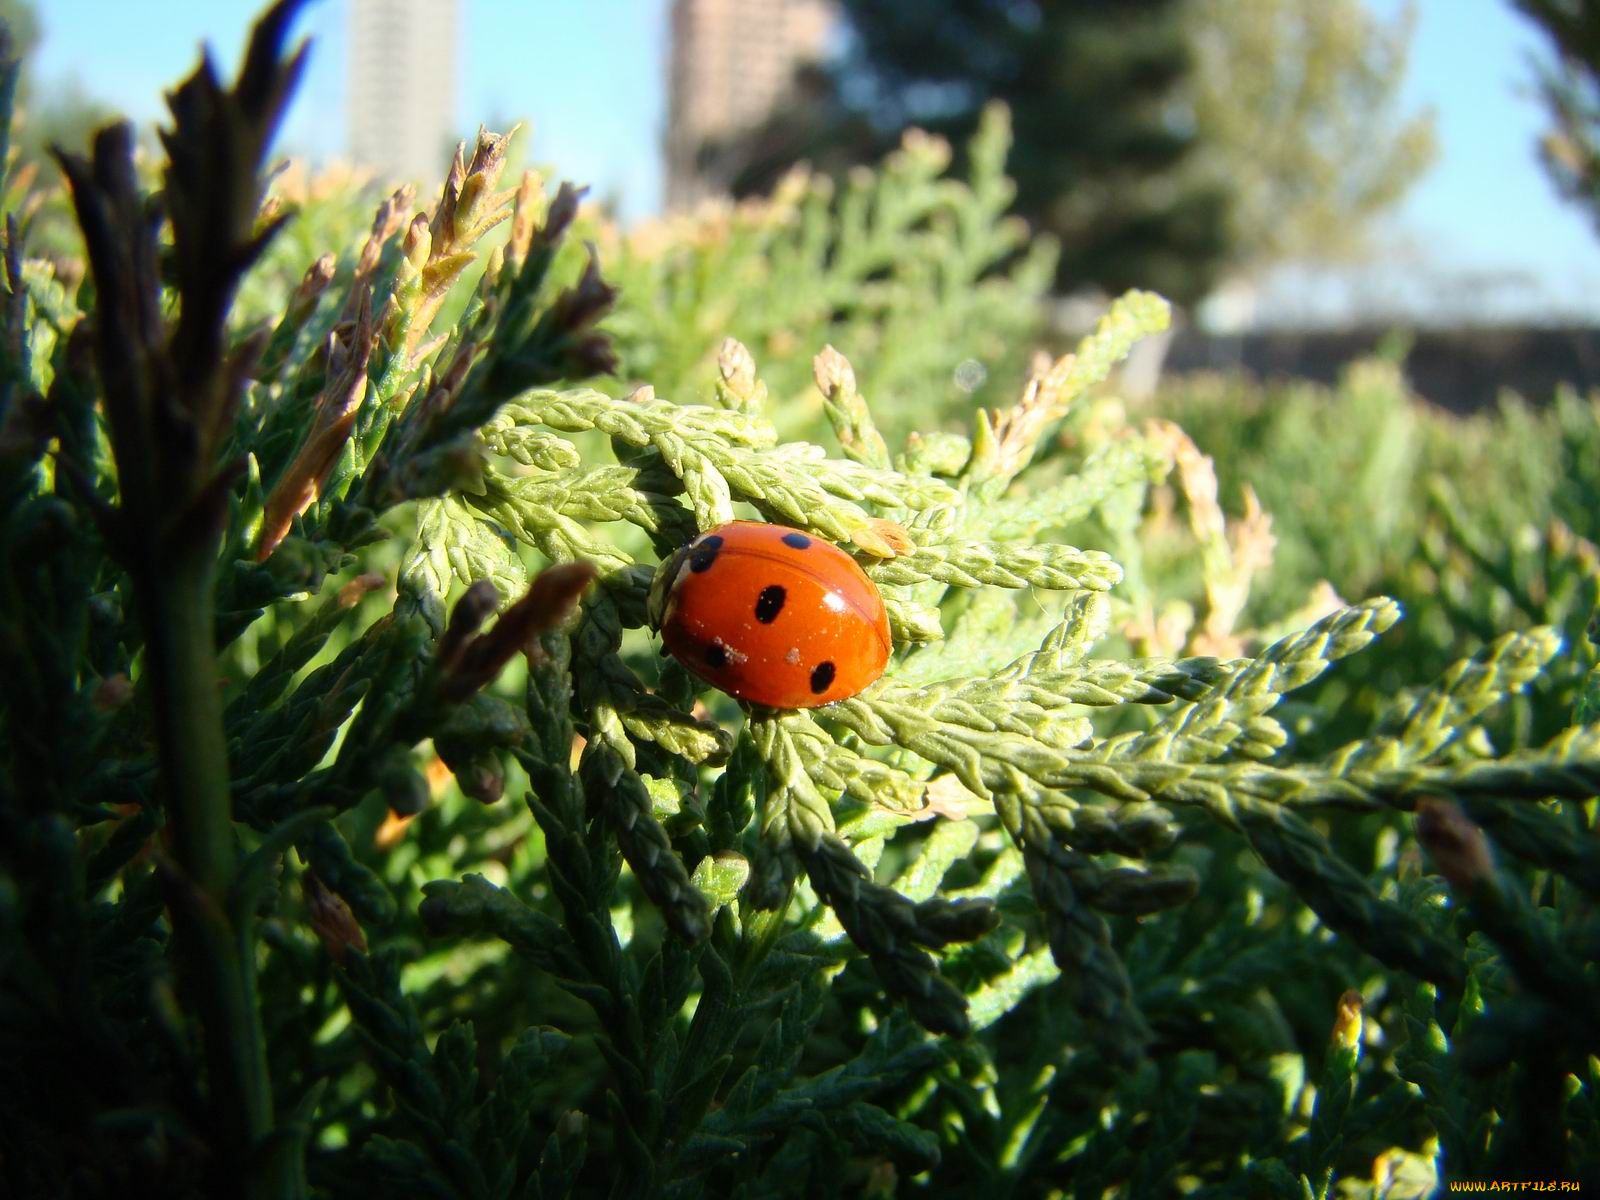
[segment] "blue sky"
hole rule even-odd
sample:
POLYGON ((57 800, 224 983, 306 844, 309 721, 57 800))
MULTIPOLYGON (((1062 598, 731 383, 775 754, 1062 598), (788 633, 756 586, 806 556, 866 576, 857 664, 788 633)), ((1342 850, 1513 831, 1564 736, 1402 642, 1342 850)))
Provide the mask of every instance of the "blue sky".
MULTIPOLYGON (((1505 0, 1418 0, 1416 33, 1402 99, 1404 112, 1429 107, 1436 113, 1442 155, 1384 228, 1380 259, 1357 273, 1311 285, 1281 280, 1268 296, 1278 307, 1308 313, 1411 308, 1474 315, 1578 316, 1600 320, 1600 240, 1581 212, 1556 200, 1534 154, 1542 113, 1529 93, 1529 56, 1539 37, 1505 0)), ((463 135, 483 122, 495 127, 526 120, 529 157, 618 200, 627 220, 656 212, 661 192, 660 146, 668 0, 462 0, 465 25, 457 113, 463 135)), ((41 88, 71 76, 90 94, 143 121, 162 115, 161 91, 188 72, 203 41, 231 68, 258 5, 252 0, 35 0, 45 34, 33 67, 41 88)), ((311 69, 287 121, 282 148, 322 159, 337 154, 343 139, 344 0, 315 0, 300 23, 314 42, 311 69)), ((1366 0, 1383 17, 1401 10, 1405 0, 1366 0)))

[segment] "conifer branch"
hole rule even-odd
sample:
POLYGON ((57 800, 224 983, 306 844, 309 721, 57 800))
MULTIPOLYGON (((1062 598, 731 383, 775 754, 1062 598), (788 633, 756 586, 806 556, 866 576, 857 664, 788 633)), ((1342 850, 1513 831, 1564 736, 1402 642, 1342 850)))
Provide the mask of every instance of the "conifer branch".
MULTIPOLYGON (((1600 763, 1581 628, 1594 599, 1595 405, 1576 396, 1452 425, 1410 406, 1395 366, 1354 370, 1324 420, 1304 387, 1265 396, 1230 381, 1169 382, 1155 421, 1098 386, 1167 306, 1131 292, 1070 355, 1025 366, 1054 252, 1006 219, 1005 116, 987 113, 957 182, 946 142, 914 134, 888 164, 839 182, 799 172, 768 201, 712 208, 628 235, 532 173, 502 189, 510 136, 479 131, 421 213, 409 188, 379 203, 285 173, 266 198, 258 164, 302 59, 279 53, 293 3, 271 10, 230 92, 206 65, 175 94, 165 192, 140 194, 124 129, 101 134, 93 161, 65 156, 94 286, 36 234, 51 228, 26 165, 10 161, 0 286, 0 704, 0 1051, 21 1082, 0 1097, 6 1168, 28 1192, 136 1179, 170 1191, 343 1192, 358 1178, 457 1197, 881 1192, 1042 1182, 1065 1192, 1331 1192, 1396 1181, 1335 1178, 1373 1160, 1436 1173, 1416 1190, 1537 1160, 1577 1175, 1592 1164, 1596 991, 1583 901, 1600 893, 1600 847, 1590 831, 1600 763), (647 644, 655 565, 700 531, 751 510, 844 546, 883 590, 895 647, 883 676, 846 701, 804 712, 737 706, 647 644), (1400 616, 1394 600, 1347 605, 1293 570, 1391 583, 1418 617, 1409 637, 1372 645, 1400 616), (1217 496, 1231 469, 1254 481, 1277 519, 1277 562, 1253 491, 1230 526, 1217 496), (1417 478, 1465 472, 1521 482, 1425 504, 1417 478), (1305 1037, 1348 987, 1329 1052, 1305 1037), (1491 643, 1452 665, 1451 628, 1491 643), (831 447, 788 440, 812 416, 831 447), (642 386, 584 385, 610 369, 642 386), (292 211, 297 242, 268 242, 292 211)), ((0 35, 0 107, 14 79, 0 35)))
POLYGON ((1121 570, 1104 552, 1082 551, 1070 546, 1029 545, 997 547, 989 544, 968 542, 924 545, 875 567, 871 574, 875 581, 884 586, 906 585, 932 580, 959 587, 974 588, 986 585, 1016 588, 1035 586, 1045 588, 1107 590, 1121 581, 1121 570))

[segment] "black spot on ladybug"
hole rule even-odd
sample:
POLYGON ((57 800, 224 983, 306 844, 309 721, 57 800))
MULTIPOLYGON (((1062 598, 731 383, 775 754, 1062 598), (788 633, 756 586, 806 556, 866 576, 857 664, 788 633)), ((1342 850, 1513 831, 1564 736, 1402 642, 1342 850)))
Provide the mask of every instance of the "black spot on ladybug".
POLYGON ((715 642, 706 647, 705 660, 707 665, 713 668, 721 668, 727 665, 729 658, 725 645, 720 642, 715 642))
POLYGON ((770 624, 778 617, 784 606, 786 598, 786 589, 780 585, 770 585, 761 590, 755 606, 755 615, 758 621, 764 624, 770 624))
POLYGON ((717 557, 724 540, 720 535, 711 535, 697 543, 689 559, 690 570, 695 573, 701 573, 709 569, 717 557))
POLYGON ((836 674, 835 664, 831 661, 823 661, 812 670, 810 677, 810 687, 813 694, 819 695, 827 691, 833 682, 836 674))
POLYGON ((782 540, 785 545, 797 550, 807 549, 811 544, 811 539, 802 533, 796 532, 790 532, 783 535, 782 540))

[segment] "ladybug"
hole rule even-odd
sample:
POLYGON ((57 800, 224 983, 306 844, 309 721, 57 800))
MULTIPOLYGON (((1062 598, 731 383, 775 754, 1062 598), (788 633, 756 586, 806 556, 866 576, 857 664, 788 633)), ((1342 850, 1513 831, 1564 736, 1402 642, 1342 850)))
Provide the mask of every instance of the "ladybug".
POLYGON ((800 530, 756 521, 736 521, 709 530, 679 549, 657 572, 649 600, 649 620, 661 632, 664 649, 688 669, 736 698, 775 708, 817 707, 855 695, 883 674, 892 646, 886 610, 878 588, 844 550, 800 530))

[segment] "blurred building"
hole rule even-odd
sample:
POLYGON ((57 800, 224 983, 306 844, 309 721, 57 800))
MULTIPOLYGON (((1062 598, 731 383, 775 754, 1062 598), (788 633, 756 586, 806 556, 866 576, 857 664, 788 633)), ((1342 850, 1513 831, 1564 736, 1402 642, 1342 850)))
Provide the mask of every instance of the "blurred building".
POLYGON ((354 161, 395 179, 418 180, 443 177, 456 133, 454 106, 458 54, 459 0, 349 0, 349 150, 354 161))
POLYGON ((703 152, 704 145, 761 123, 786 96, 798 65, 819 59, 838 21, 834 0, 673 0, 671 16, 671 55, 668 76, 669 98, 666 143, 666 206, 678 209, 727 190, 712 158, 703 152))

